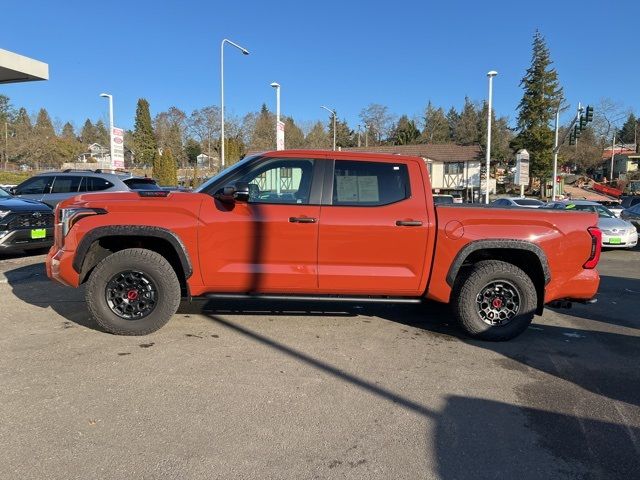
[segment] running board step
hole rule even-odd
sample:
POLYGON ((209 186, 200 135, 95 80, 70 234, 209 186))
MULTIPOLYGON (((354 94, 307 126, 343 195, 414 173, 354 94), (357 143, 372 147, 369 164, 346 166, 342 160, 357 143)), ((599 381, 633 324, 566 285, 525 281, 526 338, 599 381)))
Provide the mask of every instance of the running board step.
POLYGON ((314 296, 292 295, 254 294, 208 294, 204 297, 214 300, 261 300, 284 301, 329 302, 343 302, 366 303, 391 303, 414 304, 422 303, 423 298, 407 297, 367 297, 349 296, 314 296))

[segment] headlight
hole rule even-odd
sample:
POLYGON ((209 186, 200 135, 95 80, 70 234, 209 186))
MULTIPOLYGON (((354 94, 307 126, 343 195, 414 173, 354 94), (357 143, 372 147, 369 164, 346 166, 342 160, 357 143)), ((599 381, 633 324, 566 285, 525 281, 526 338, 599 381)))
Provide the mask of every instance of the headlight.
POLYGON ((0 219, 1 219, 8 215, 11 212, 8 210, 0 210, 0 219))
POLYGON ((66 236, 74 224, 81 219, 88 216, 107 214, 106 210, 98 208, 62 208, 59 212, 59 224, 61 227, 62 238, 66 236))

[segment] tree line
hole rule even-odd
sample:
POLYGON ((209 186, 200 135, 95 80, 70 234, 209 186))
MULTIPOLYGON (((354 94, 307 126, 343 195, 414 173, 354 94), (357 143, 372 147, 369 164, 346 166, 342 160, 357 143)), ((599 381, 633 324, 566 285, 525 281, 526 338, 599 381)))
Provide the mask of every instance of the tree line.
MULTIPOLYGON (((351 125, 337 114, 335 125, 336 147, 342 147, 436 143, 477 144, 486 147, 488 107, 485 101, 476 102, 465 96, 462 108, 450 107, 446 109, 429 101, 419 116, 395 115, 384 105, 373 103, 361 110, 358 125, 351 125)), ((504 165, 511 163, 517 150, 525 147, 531 155, 531 176, 545 178, 551 174, 554 138, 553 125, 556 110, 565 111, 568 107, 544 37, 536 30, 533 39, 531 63, 521 81, 523 92, 515 125, 511 127, 508 117, 492 115, 492 135, 491 158, 504 165)), ((220 154, 220 108, 215 105, 205 106, 188 113, 175 106, 152 116, 149 102, 142 97, 137 104, 134 128, 125 132, 125 149, 131 153, 129 166, 153 167, 156 176, 168 175, 165 182, 174 182, 176 167, 194 165, 198 156, 203 153, 215 160, 220 154)), ((109 132, 103 121, 87 119, 78 131, 70 122, 53 122, 46 109, 42 108, 33 117, 23 108, 13 108, 8 97, 0 95, 0 128, 6 128, 8 137, 3 150, 3 163, 25 164, 37 168, 56 168, 65 162, 73 161, 93 143, 109 148, 109 132)), ((595 121, 587 127, 575 146, 562 145, 560 161, 580 172, 587 172, 600 163, 603 149, 610 145, 615 134, 618 143, 636 143, 639 122, 630 110, 606 98, 595 105, 595 121)), ((240 116, 227 115, 225 119, 226 163, 230 165, 252 151, 273 150, 276 144, 275 115, 263 104, 259 110, 240 116)), ((331 149, 333 141, 334 119, 299 123, 290 116, 284 116, 286 148, 331 149)))

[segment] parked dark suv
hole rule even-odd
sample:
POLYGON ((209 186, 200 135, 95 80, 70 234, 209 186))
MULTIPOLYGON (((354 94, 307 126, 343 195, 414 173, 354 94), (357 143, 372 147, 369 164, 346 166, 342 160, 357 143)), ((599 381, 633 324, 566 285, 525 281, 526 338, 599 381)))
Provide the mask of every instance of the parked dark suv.
POLYGON ((10 191, 16 196, 41 201, 54 208, 61 201, 79 194, 91 192, 109 192, 139 190, 155 190, 160 189, 154 179, 143 177, 137 177, 127 172, 110 173, 99 170, 92 171, 72 170, 65 170, 60 172, 49 172, 36 175, 26 180, 10 191))
POLYGON ((54 215, 50 207, 40 202, 25 199, 15 198, 0 187, 0 254, 33 249, 48 248, 53 244, 54 215))

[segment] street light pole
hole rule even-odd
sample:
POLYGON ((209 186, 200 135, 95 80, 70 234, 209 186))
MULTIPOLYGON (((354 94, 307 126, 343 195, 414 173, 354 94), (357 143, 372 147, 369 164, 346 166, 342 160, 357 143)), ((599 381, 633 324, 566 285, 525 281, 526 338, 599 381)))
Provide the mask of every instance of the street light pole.
POLYGON ((333 109, 329 108, 325 106, 320 107, 324 109, 331 113, 333 117, 333 151, 337 150, 336 149, 336 111, 333 109))
POLYGON ((492 107, 492 98, 493 90, 492 86, 493 82, 493 77, 497 75, 498 72, 494 71, 489 71, 487 75, 489 79, 488 112, 487 127, 487 138, 486 161, 486 189, 485 200, 486 204, 489 204, 490 176, 490 162, 491 140, 491 129, 492 107))
POLYGON ((233 46, 241 51, 243 55, 249 55, 249 51, 243 47, 227 39, 223 39, 220 46, 220 60, 221 64, 220 68, 221 80, 220 85, 221 83, 221 169, 224 169, 225 165, 225 144, 224 121, 224 45, 227 43, 233 46))
POLYGON ((278 139, 280 124, 280 86, 277 82, 273 82, 269 85, 276 90, 276 149, 280 151, 278 139))
POLYGON ((105 93, 101 93, 99 97, 108 98, 109 104, 109 139, 110 143, 109 147, 110 155, 111 162, 113 162, 113 140, 112 142, 113 134, 114 123, 113 112, 113 95, 105 93))

